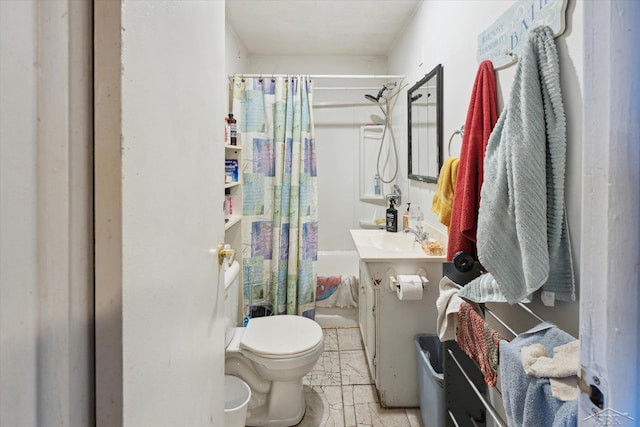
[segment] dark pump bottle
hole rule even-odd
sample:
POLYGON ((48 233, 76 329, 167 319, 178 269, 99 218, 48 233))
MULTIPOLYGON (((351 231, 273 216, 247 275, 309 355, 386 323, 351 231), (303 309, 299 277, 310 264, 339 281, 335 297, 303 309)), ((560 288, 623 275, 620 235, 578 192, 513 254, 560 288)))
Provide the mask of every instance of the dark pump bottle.
POLYGON ((386 231, 391 232, 398 232, 398 213, 394 206, 394 201, 392 198, 390 201, 390 207, 386 211, 386 231))
POLYGON ((229 131, 230 141, 230 145, 237 145, 237 122, 232 113, 229 113, 228 116, 227 123, 228 121, 229 131))

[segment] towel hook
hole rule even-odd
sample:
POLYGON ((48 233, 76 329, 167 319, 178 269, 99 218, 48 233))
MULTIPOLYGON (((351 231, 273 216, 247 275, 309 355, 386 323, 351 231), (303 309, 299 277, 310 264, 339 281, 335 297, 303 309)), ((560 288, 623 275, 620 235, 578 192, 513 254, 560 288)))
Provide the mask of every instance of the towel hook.
POLYGON ((513 53, 515 52, 510 51, 507 49, 505 49, 503 53, 504 53, 505 56, 510 56, 513 60, 517 60, 518 58, 517 54, 513 53))
POLYGON ((518 63, 519 59, 518 55, 515 53, 507 49, 503 50, 503 55, 506 56, 511 57, 510 61, 494 68, 495 71, 503 69, 508 67, 514 64, 518 63))

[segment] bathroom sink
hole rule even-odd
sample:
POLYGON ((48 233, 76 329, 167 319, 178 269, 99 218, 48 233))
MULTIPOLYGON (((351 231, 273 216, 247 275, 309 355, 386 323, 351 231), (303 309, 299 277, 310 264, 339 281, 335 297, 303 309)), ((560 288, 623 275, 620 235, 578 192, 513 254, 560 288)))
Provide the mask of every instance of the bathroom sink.
POLYGON ((420 243, 416 242, 414 234, 399 232, 395 233, 384 230, 354 229, 350 232, 355 245, 361 260, 371 262, 382 262, 390 260, 442 261, 446 258, 443 256, 434 256, 428 255, 423 251, 420 243))
POLYGON ((397 233, 393 233, 384 231, 384 232, 361 234, 359 238, 362 246, 371 247, 380 250, 395 252, 409 252, 421 250, 421 246, 414 238, 413 234, 397 233))

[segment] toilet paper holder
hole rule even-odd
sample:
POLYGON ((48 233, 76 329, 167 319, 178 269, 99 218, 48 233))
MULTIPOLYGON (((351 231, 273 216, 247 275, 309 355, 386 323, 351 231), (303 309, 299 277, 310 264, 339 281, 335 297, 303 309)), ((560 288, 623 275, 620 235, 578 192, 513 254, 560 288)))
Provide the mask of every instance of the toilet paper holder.
MULTIPOLYGON (((398 289, 400 288, 399 282, 396 276, 390 276, 389 279, 389 285, 392 291, 394 292, 398 289)), ((417 274, 421 281, 422 286, 423 290, 425 286, 429 281, 424 274, 417 274)))

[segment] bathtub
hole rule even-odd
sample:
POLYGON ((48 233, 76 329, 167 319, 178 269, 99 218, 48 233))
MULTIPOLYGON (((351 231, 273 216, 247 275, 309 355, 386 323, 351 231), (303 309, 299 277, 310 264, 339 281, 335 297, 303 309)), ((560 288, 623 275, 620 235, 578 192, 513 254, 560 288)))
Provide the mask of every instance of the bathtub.
POLYGON ((352 308, 357 307, 358 294, 359 259, 357 251, 353 250, 336 250, 332 251, 318 251, 317 272, 316 299, 316 306, 324 308, 352 308))
POLYGON ((317 276, 352 275, 358 277, 359 271, 359 258, 356 250, 329 250, 323 251, 318 251, 317 270, 317 276))

